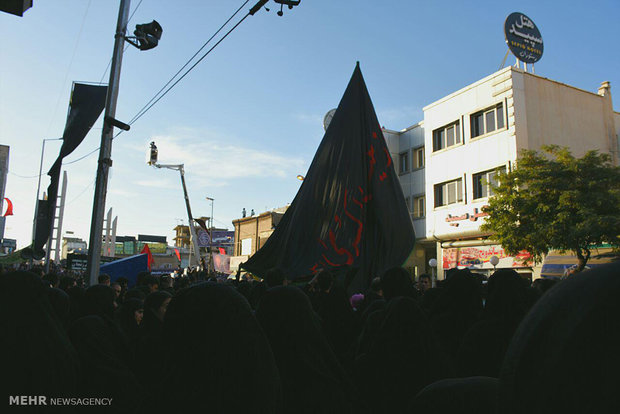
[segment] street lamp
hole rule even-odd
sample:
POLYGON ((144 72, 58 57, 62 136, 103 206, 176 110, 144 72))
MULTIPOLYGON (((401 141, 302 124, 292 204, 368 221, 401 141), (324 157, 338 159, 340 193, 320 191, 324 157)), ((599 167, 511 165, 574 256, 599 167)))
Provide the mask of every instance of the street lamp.
POLYGON ((496 255, 490 257, 489 262, 493 265, 494 269, 494 273, 496 271, 496 267, 500 260, 496 255))
POLYGON ((297 175, 297 176, 296 178, 301 181, 302 181, 306 178, 302 175, 297 175))
POLYGON ((190 233, 190 249, 189 264, 191 267, 191 250, 193 245, 194 252, 197 262, 200 263, 201 256, 200 255, 200 250, 198 245, 194 227, 193 225, 194 221, 192 216, 190 204, 185 181, 184 174, 184 164, 157 164, 158 151, 154 142, 151 141, 149 151, 149 159, 147 164, 159 169, 163 168, 172 170, 179 171, 180 175, 188 217, 188 225, 190 233))
POLYGON ((435 258, 431 258, 428 262, 428 263, 431 268, 432 274, 432 276, 433 284, 436 280, 436 273, 437 261, 435 258))
POLYGON ((207 272, 209 273, 213 270, 214 271, 213 261, 212 248, 213 233, 214 223, 213 209, 214 205, 214 198, 208 197, 206 197, 206 200, 211 201, 211 211, 209 237, 209 260, 207 272))

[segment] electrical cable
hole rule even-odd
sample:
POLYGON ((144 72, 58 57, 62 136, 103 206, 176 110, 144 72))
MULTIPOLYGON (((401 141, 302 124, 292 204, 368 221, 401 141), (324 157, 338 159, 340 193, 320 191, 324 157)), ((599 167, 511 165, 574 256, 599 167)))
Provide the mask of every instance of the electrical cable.
MULTIPOLYGON (((170 79, 136 114, 129 122, 130 126, 147 111, 151 108, 148 106, 156 100, 158 100, 169 91, 167 91, 158 99, 158 95, 172 82, 211 41, 214 37, 218 35, 221 31, 238 13, 250 0, 246 0, 217 30, 194 54, 170 79)), ((193 69, 194 65, 181 77, 182 78, 193 69)), ((230 32, 230 31, 217 43, 219 44, 230 32)), ((210 51, 209 51, 196 63, 199 63, 210 51)), ((239 25, 239 21, 235 27, 239 25)), ((247 15, 243 18, 247 17, 247 15)), ((234 30, 234 26, 232 30, 234 30)))
POLYGON ((96 177, 92 182, 85 187, 78 195, 71 200, 66 203, 65 206, 68 206, 82 196, 89 188, 93 187, 96 181, 96 177))
POLYGON ((97 148, 85 155, 81 157, 71 161, 67 162, 63 162, 63 166, 72 164, 82 160, 83 159, 91 155, 100 149, 100 147, 97 147, 97 148))
MULTIPOLYGON (((38 178, 39 176, 38 174, 33 176, 25 176, 18 174, 15 173, 11 171, 8 171, 9 174, 16 176, 20 178, 27 179, 38 178)), ((40 174, 43 175, 43 174, 44 173, 40 174)))
POLYGON ((61 85, 61 91, 59 92, 57 101, 48 126, 47 130, 48 134, 50 129, 54 119, 60 103, 63 94, 62 91, 64 88, 66 82, 71 68, 74 60, 81 37, 87 16, 92 0, 89 0, 86 8, 76 40, 72 55, 70 59, 69 64, 66 71, 64 79, 61 85))
POLYGON ((144 115, 156 104, 169 92, 187 75, 216 47, 235 29, 251 14, 248 13, 234 26, 210 49, 193 65, 176 81, 163 93, 153 102, 145 109, 140 113, 134 117, 134 119, 128 124, 131 125, 144 115))

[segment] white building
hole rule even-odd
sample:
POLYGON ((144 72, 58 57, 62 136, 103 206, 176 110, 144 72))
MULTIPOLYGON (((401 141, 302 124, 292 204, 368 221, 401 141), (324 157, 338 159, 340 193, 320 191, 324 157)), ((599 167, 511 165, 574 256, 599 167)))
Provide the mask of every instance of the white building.
POLYGON ((77 251, 81 252, 86 253, 87 249, 87 243, 80 238, 72 237, 63 237, 62 244, 61 259, 66 259, 68 254, 77 251))
POLYGON ((482 211, 492 193, 489 184, 498 170, 511 170, 521 149, 539 149, 542 145, 553 144, 569 147, 575 157, 581 157, 589 150, 595 149, 610 154, 617 166, 619 153, 620 113, 613 111, 609 82, 603 82, 596 94, 535 75, 516 67, 508 67, 424 107, 424 120, 401 131, 384 130, 384 134, 394 161, 411 214, 418 242, 407 264, 416 274, 432 272, 427 263, 430 258, 437 258, 437 276, 441 279, 446 269, 456 267, 471 267, 483 273, 493 270, 488 258, 495 255, 501 258, 497 268, 510 267, 535 277, 541 269, 522 263, 526 255, 516 258, 508 257, 490 235, 479 231, 484 218, 482 211))

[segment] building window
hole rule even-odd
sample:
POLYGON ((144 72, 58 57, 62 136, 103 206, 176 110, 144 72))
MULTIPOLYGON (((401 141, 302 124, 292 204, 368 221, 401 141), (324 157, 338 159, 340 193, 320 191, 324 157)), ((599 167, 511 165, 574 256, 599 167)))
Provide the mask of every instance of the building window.
POLYGON ((503 168, 499 168, 478 173, 473 175, 473 199, 477 199, 482 198, 489 197, 493 195, 493 186, 497 186, 497 174, 505 170, 503 168))
POLYGON ((415 218, 421 218, 425 216, 425 196, 421 196, 417 197, 413 197, 413 209, 412 216, 415 218))
POLYGON ((444 183, 436 184, 434 187, 435 203, 435 207, 438 207, 452 204, 463 201, 463 189, 462 178, 444 183))
POLYGON ((505 127, 503 106, 503 102, 497 105, 475 113, 470 116, 471 126, 471 136, 472 138, 492 132, 501 129, 505 127))
POLYGON ((457 145, 461 143, 460 124, 461 122, 457 121, 455 122, 433 131, 433 151, 438 151, 442 149, 457 145))
POLYGON ((424 147, 419 147, 421 148, 414 149, 413 152, 413 169, 416 169, 423 168, 425 164, 424 151, 424 147))
POLYGON ((407 173, 409 170, 409 153, 408 151, 406 152, 400 153, 399 160, 399 172, 400 174, 407 173))

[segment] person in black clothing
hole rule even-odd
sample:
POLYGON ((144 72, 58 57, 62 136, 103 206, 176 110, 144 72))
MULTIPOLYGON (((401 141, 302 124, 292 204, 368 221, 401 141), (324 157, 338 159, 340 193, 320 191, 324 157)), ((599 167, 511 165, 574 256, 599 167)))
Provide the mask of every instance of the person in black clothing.
POLYGON ((461 376, 481 376, 498 377, 503 358, 514 332, 530 307, 529 297, 525 283, 516 271, 512 269, 499 269, 491 276, 488 282, 488 294, 481 320, 476 323, 468 330, 463 339, 457 355, 456 365, 457 373, 461 376))
POLYGON ((116 319, 121 330, 129 340, 131 344, 135 344, 139 335, 139 327, 143 317, 144 309, 143 300, 132 298, 125 301, 118 309, 116 313, 116 319))
POLYGON ((536 413, 561 413, 566 414, 589 413, 620 413, 620 394, 618 390, 618 374, 620 370, 620 286, 620 261, 573 275, 552 288, 535 304, 519 326, 513 337, 505 357, 500 375, 499 412, 507 414, 536 413))
POLYGON ((85 397, 99 397, 112 398, 113 408, 116 412, 133 412, 142 405, 143 392, 142 387, 129 367, 126 359, 128 350, 122 346, 118 339, 117 332, 105 318, 92 314, 77 320, 69 330, 69 335, 81 361, 81 373, 78 394, 85 397))
POLYGON ((230 286, 208 282, 204 282, 181 291, 172 299, 165 317, 163 336, 164 348, 169 351, 162 354, 164 358, 164 369, 158 377, 159 381, 153 389, 157 393, 149 398, 152 408, 162 412, 265 413, 279 413, 281 390, 278 372, 267 340, 246 300, 230 286), (181 351, 175 354, 172 350, 181 351))
POLYGON ((448 359, 450 365, 455 366, 458 350, 465 333, 479 320, 482 310, 482 300, 479 284, 468 269, 451 270, 450 277, 442 283, 442 287, 438 289, 439 297, 434 301, 435 309, 431 309, 431 324, 441 350, 448 359))
POLYGON ((50 303, 48 290, 37 275, 21 271, 4 273, 0 278, 0 363, 2 367, 4 404, 9 401, 9 397, 22 395, 39 396, 73 397, 77 394, 79 379, 79 361, 62 325, 50 303))
POLYGON ((344 413, 359 412, 360 398, 350 379, 340 364, 321 328, 320 320, 313 310, 309 299, 299 288, 289 286, 272 288, 263 297, 256 311, 256 315, 268 338, 281 376, 284 400, 283 413, 319 413, 323 412, 344 413))
POLYGON ((497 378, 487 377, 471 377, 467 378, 446 379, 435 382, 426 387, 416 395, 407 412, 414 414, 433 414, 437 413, 468 414, 496 414, 499 385, 497 378))
POLYGON ((442 359, 438 353, 429 322, 414 300, 408 297, 397 297, 387 303, 384 319, 375 340, 368 353, 359 357, 357 361, 357 375, 358 385, 374 413, 398 413, 405 410, 411 397, 427 385, 443 377, 445 371, 440 363, 442 359))
POLYGON ((140 324, 137 339, 135 362, 138 378, 148 389, 155 385, 157 381, 162 368, 162 355, 166 350, 163 346, 162 341, 163 321, 169 304, 172 298, 171 294, 165 291, 158 291, 148 295, 144 302, 143 313, 143 318, 140 324))

